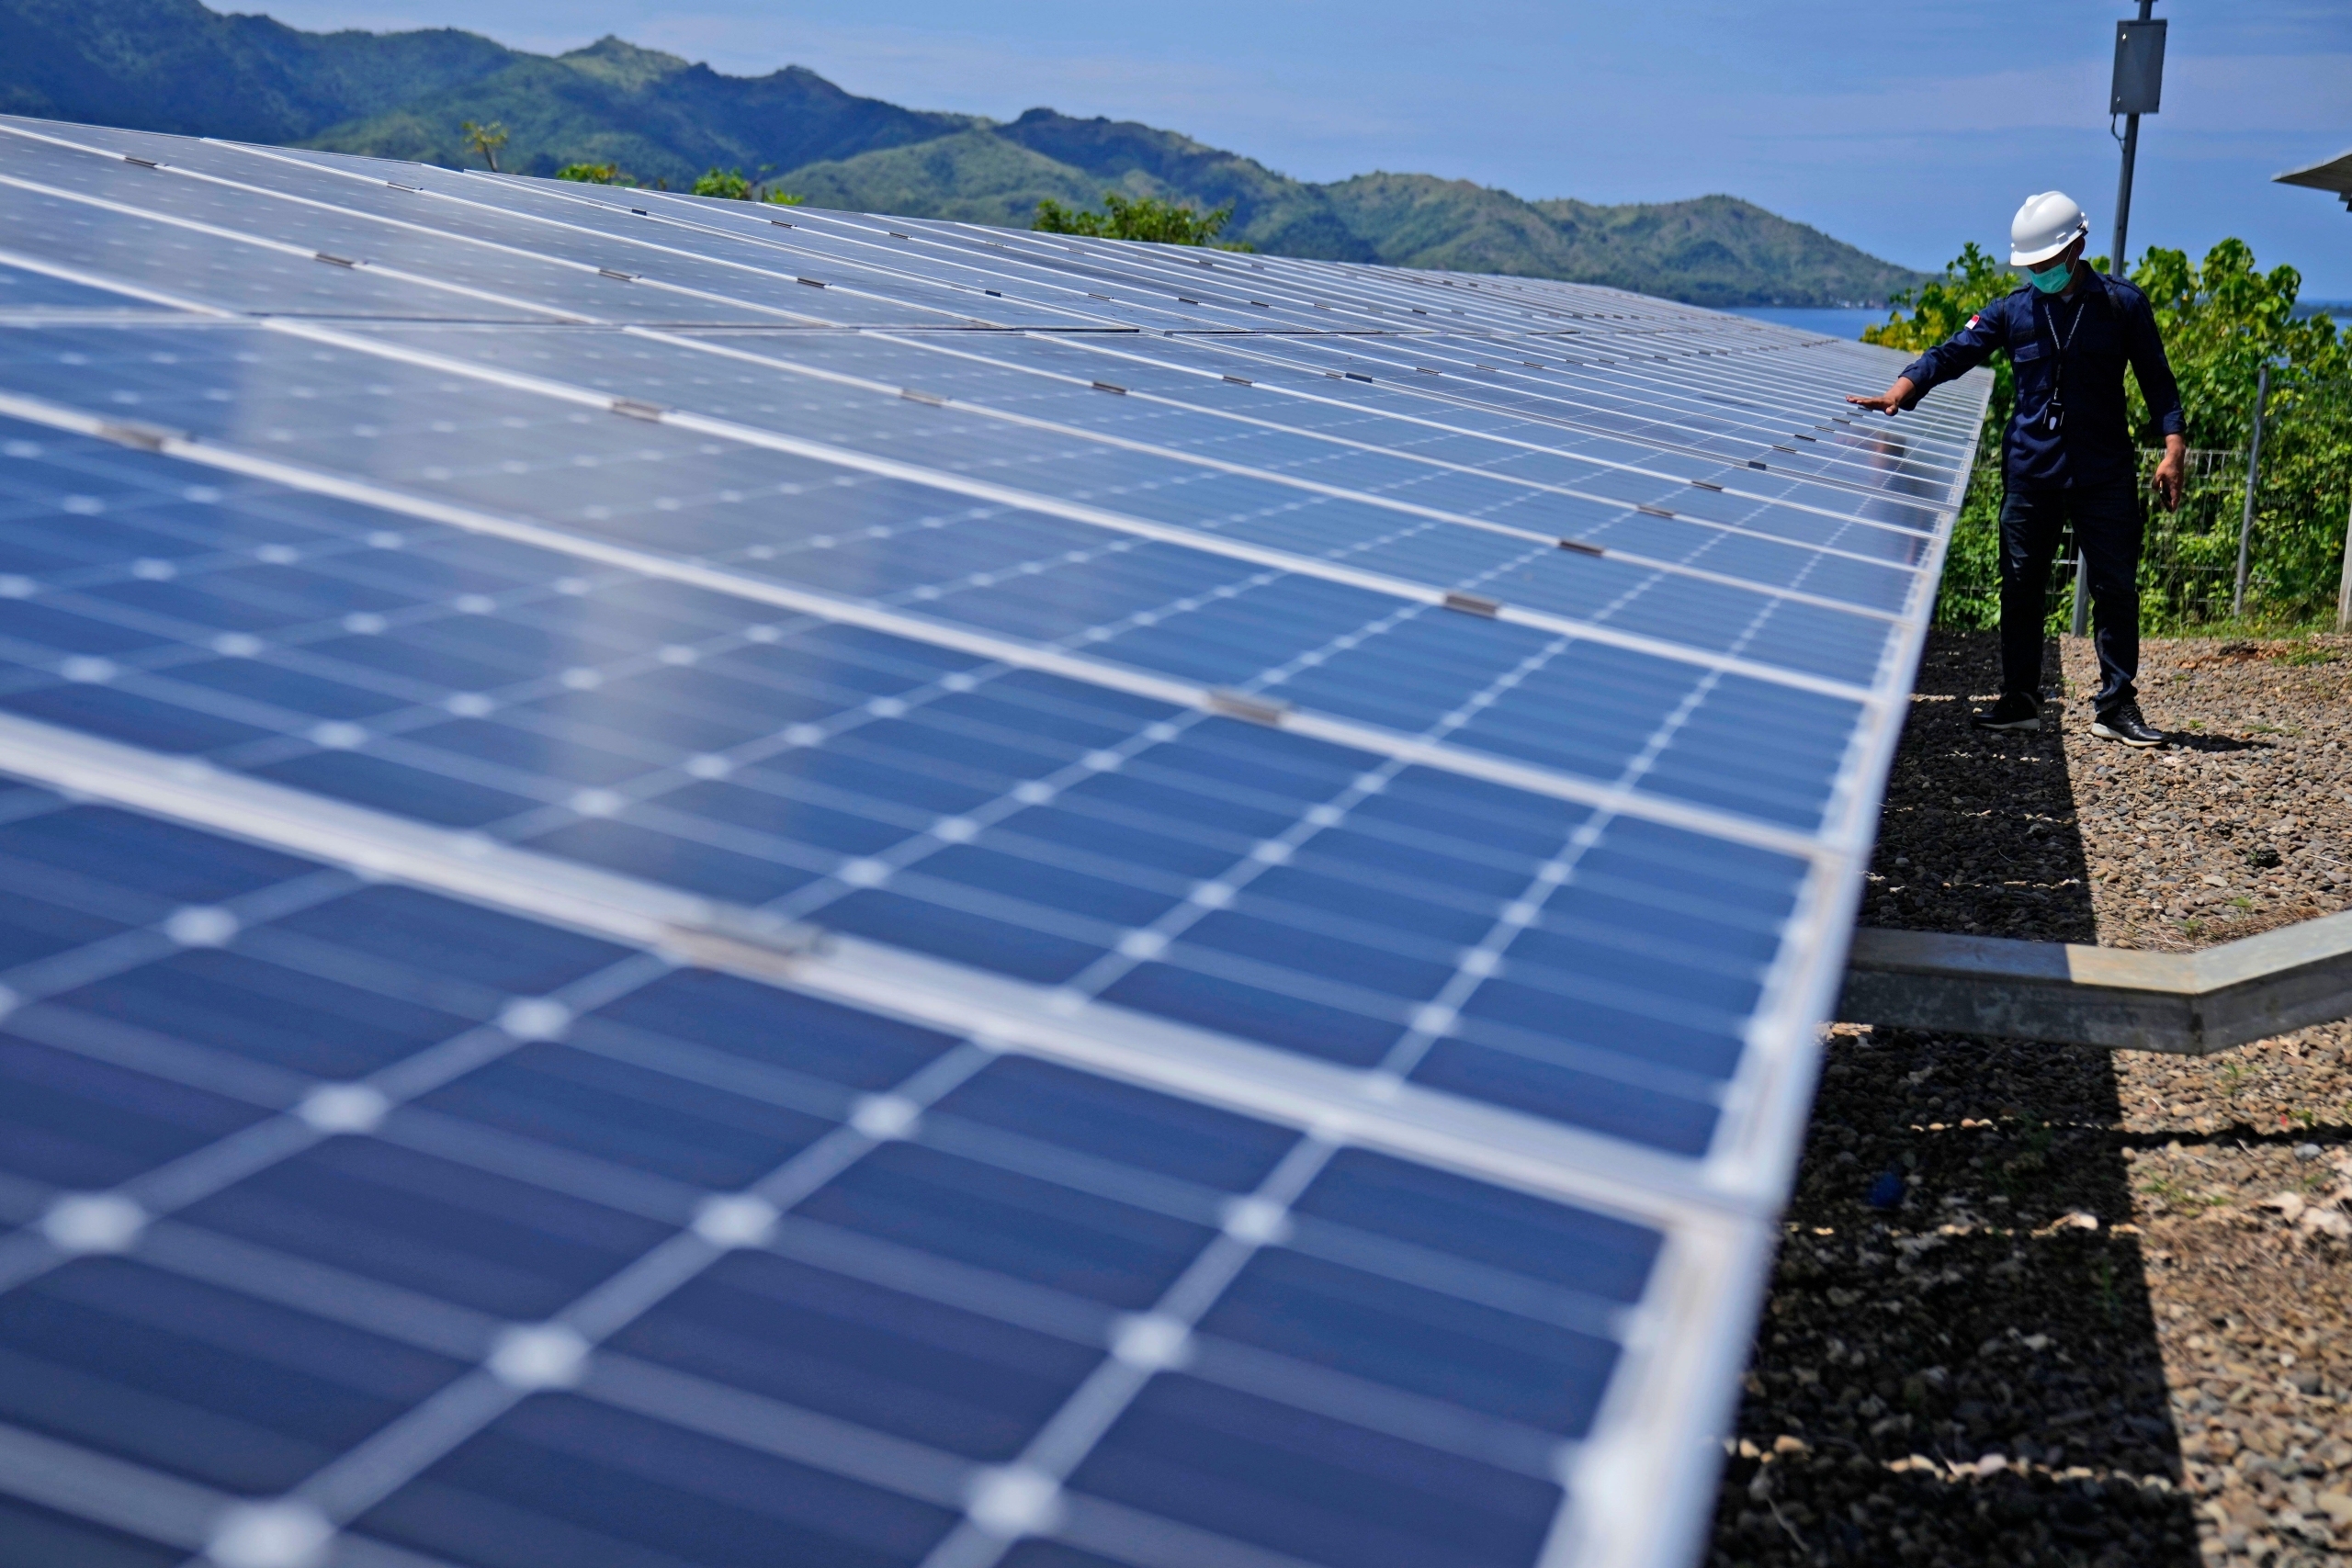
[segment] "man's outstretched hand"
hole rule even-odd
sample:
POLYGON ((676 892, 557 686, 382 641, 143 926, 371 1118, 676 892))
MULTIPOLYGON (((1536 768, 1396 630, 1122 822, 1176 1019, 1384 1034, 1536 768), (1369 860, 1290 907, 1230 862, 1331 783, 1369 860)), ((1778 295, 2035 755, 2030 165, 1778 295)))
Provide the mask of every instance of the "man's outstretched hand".
POLYGON ((1847 400, 1849 403, 1892 415, 1914 406, 1920 393, 1908 378, 1898 378, 1884 394, 1874 396, 1849 395, 1847 400))

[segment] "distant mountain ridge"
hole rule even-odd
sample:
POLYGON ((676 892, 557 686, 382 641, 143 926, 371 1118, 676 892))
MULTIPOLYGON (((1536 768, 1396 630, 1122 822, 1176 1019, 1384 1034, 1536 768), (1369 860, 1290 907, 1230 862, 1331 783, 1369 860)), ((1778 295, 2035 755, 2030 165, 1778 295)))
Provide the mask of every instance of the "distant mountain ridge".
POLYGON ((466 120, 503 122, 510 133, 501 167, 543 175, 570 162, 614 163, 642 181, 681 186, 712 165, 760 175, 820 206, 1026 227, 1041 197, 1092 206, 1106 188, 1236 210, 1227 236, 1281 254, 1597 282, 1712 306, 1875 304, 1922 276, 1728 195, 1670 203, 1600 206, 1566 199, 1527 201, 1504 191, 1424 175, 1374 173, 1324 186, 1288 178, 1247 157, 1143 124, 1033 109, 1012 121, 912 109, 850 94, 801 66, 741 78, 611 37, 559 57, 527 53, 462 30, 308 33, 261 16, 220 15, 194 0, 0 0, 0 112, 348 152, 458 166, 471 163, 458 126, 466 120))

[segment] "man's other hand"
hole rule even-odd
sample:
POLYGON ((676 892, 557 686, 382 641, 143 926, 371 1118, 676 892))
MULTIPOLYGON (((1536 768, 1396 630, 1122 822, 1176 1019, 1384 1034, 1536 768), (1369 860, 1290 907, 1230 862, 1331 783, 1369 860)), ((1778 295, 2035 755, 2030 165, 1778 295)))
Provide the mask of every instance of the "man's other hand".
POLYGON ((1873 396, 1849 395, 1847 400, 1849 403, 1892 415, 1912 407, 1920 394, 1912 381, 1906 378, 1898 378, 1883 394, 1873 396))
POLYGON ((2166 435, 2165 454, 2154 474, 2154 490, 2166 511, 2177 510, 2181 501, 2186 477, 2186 439, 2177 435, 2166 435))

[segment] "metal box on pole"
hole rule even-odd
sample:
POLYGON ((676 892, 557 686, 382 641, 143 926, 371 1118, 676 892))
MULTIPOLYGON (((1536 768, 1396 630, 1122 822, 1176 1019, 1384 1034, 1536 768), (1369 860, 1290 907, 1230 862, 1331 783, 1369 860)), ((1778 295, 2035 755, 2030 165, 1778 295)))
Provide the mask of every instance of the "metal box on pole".
POLYGON ((2142 19, 2119 22, 2111 88, 2110 115, 2154 114, 2159 110, 2167 22, 2145 17, 2145 7, 2142 19))

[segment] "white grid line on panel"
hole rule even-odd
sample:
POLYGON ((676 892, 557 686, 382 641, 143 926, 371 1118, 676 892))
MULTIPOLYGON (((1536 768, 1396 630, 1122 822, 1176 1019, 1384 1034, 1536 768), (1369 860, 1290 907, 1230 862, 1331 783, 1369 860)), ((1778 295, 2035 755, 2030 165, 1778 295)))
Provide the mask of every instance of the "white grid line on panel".
MULTIPOLYGON (((1453 436, 1535 452, 1597 469, 1626 473, 1686 489, 1692 482, 1679 474, 1539 442, 1519 435, 1446 422, 1432 413, 1408 412, 1364 403, 1331 390, 1287 386, 1276 381, 1253 380, 1253 385, 1285 397, 1363 412, 1385 420, 1421 425, 1453 436)), ((1858 516, 1851 509, 1771 494, 1725 483, 1724 493, 1761 504, 1777 505, 1882 531, 1917 537, 1922 531, 1858 516)), ((1074 336, 1057 340, 1109 357, 1126 358, 1203 378, 1217 373, 1167 357, 1163 345, 1103 338, 1074 336)), ((1245 364, 1266 364, 1319 379, 1329 378, 1325 372, 1295 365, 1257 345, 1254 338, 1244 344, 1223 338, 1187 339, 1187 347, 1231 356, 1245 364)), ((1736 469, 1739 465, 1717 453, 1693 454, 1736 469)), ((1885 499, 1881 493, 1849 490, 1856 501, 1885 499)), ((1611 439, 1626 439, 1612 431, 1588 432, 1611 439)), ((1924 512, 1933 507, 1922 499, 1911 502, 1924 512)), ((1518 412, 1487 410, 1516 419, 1518 412)))
POLYGON ((1169 1286, 1148 1312, 1122 1323, 1108 1357, 1031 1439, 1015 1461, 977 1480, 967 1502, 964 1521, 922 1559, 922 1568, 992 1568, 1023 1535, 1050 1535, 1060 1522, 1062 1487, 1157 1372, 1182 1368, 1191 1358, 1191 1337, 1197 1324, 1235 1280, 1338 1148, 1311 1135, 1296 1144, 1247 1200, 1264 1226, 1229 1226, 1169 1286))
MULTIPOLYGON (((1003 811, 962 814, 951 822, 936 822, 931 817, 910 812, 894 813, 847 795, 833 798, 808 784, 785 785, 788 794, 818 800, 831 807, 893 821, 918 844, 927 836, 934 836, 941 843, 966 840, 987 823, 979 818, 1004 815, 1003 811)), ((761 773, 735 772, 740 765, 753 764, 781 745, 789 747, 831 737, 880 718, 879 703, 853 706, 835 720, 809 728, 825 732, 821 738, 815 735, 745 744, 723 754, 730 762, 729 774, 749 788, 763 788, 761 773)), ((636 783, 620 785, 607 792, 615 796, 611 810, 624 811, 626 803, 644 804, 664 788, 673 788, 710 776, 714 769, 694 765, 709 758, 684 758, 676 754, 657 757, 649 747, 649 759, 657 769, 636 783)), ((892 716, 921 711, 923 705, 946 692, 974 689, 998 672, 986 668, 971 674, 954 676, 904 692, 888 702, 892 716)), ((370 735, 396 735, 410 723, 439 722, 446 715, 446 705, 435 700, 435 691, 405 694, 422 705, 410 715, 379 716, 370 721, 370 735)), ((519 793, 532 793, 535 787, 529 780, 476 768, 458 775, 519 793)), ((796 856, 789 846, 775 840, 776 856, 785 863, 803 864, 820 871, 834 863, 829 855, 796 856)), ((690 838, 709 836, 714 829, 693 818, 661 819, 663 829, 690 838)), ((248 746, 213 754, 215 761, 265 761, 277 753, 248 746)), ((1173 738, 1162 727, 1148 726, 1130 742, 1114 750, 1117 758, 1137 750, 1139 743, 1173 738)), ((1001 803, 1008 810, 1023 805, 1036 804, 1035 795, 1043 785, 1036 780, 1023 784, 1014 795, 1001 803)), ((495 829, 508 839, 528 836, 534 819, 527 817, 508 819, 495 829)), ((1304 922, 1307 930, 1325 929, 1346 939, 1363 940, 1365 933, 1341 930, 1328 919, 1310 916, 1304 922)), ((289 719, 250 708, 238 711, 240 716, 257 722, 288 724, 298 730, 305 720, 289 719)), ((709 652, 748 644, 738 637, 727 636, 687 647, 709 652)), ((1106 764, 1090 753, 1082 768, 1075 769, 1070 779, 1057 778, 1051 784, 1065 784, 1100 770, 1106 764)), ((542 826, 576 818, 576 814, 568 808, 550 808, 542 826)), ((759 835, 737 833, 746 852, 764 853, 759 835)), ((1168 892, 1180 897, 1194 884, 1182 879, 1169 883, 1168 892)), ((1008 734, 988 738, 997 744, 1018 743, 1016 737, 1008 734)), ((409 761, 430 766, 435 753, 421 753, 409 761)), ((1174 728, 1181 732, 1196 716, 1181 716, 1174 728)), ((1311 652, 1293 664, 1314 661, 1323 656, 1311 652)), ((1360 640, 1361 633, 1339 638, 1340 645, 1360 640)), ((887 856, 882 863, 887 869, 897 864, 899 856, 887 856)), ((1485 705, 1487 697, 1468 704, 1468 712, 1485 705)), ((1071 863, 1065 853, 1048 857, 1059 863, 1071 863)), ((1117 935, 1115 929, 1101 933, 1105 942, 1117 935)), ((558 583, 558 593, 581 585, 558 583)), ((997 847, 1019 849, 1000 838, 997 847)), ((330 668, 330 673, 347 680, 348 674, 330 668)), ((1283 671, 1271 671, 1265 679, 1280 679, 1283 671)), ((514 694, 499 689, 501 699, 514 694)), ((1550 652, 1556 653, 1562 646, 1555 643, 1550 652)), ((607 809, 601 802, 596 809, 607 809)), ((630 813, 645 820, 641 813, 630 813)))
MULTIPOLYGON (((319 260, 319 253, 292 244, 108 200, 0 173, 0 185, 156 224, 305 260, 319 260)), ((391 267, 355 261, 345 265, 363 268, 393 280, 560 321, 593 321, 570 311, 391 267)))
MULTIPOLYGON (((1736 473, 1743 468, 1757 468, 1860 501, 1895 500, 1927 511, 1946 504, 1925 497, 1911 497, 1799 468, 1777 468, 1747 452, 1728 453, 1686 443, 1669 443, 1539 410, 1481 401, 1416 384, 1421 378, 1394 378, 1374 383, 1414 402, 1492 415, 1524 425, 1559 429, 1617 443, 1718 463, 1736 473)), ((1246 336, 1206 336, 1186 340, 1248 364, 1277 366, 1304 375, 1345 380, 1344 372, 1299 364, 1295 356, 1306 350, 1325 350, 1330 345, 1316 343, 1295 345, 1270 334, 1246 336)), ((1680 477, 1634 463, 1532 444, 1569 460, 1681 483, 1680 477)), ((1853 512, 1819 502, 1798 502, 1762 495, 1745 487, 1725 485, 1734 493, 1804 508, 1828 515, 1851 516, 1853 512)), ((1145 345, 1088 340, 1086 346, 1106 353, 1148 354, 1145 345)), ((1461 434, 1492 439, 1507 439, 1474 429, 1462 429, 1461 434)), ((1262 382, 1296 397, 1315 395, 1262 382)), ((1422 418, 1382 409, 1398 418, 1422 418)))
MULTIPOLYGON (((194 1277, 275 1300, 464 1359, 479 1359, 500 1328, 499 1320, 184 1225, 153 1222, 135 1245, 138 1257, 194 1277)), ((1424 1443, 1450 1431, 1455 1439, 1437 1446, 1544 1479, 1555 1472, 1557 1440, 1487 1417, 1473 1417, 1242 1346, 1203 1340, 1196 1375, 1424 1443)), ((1434 1256, 1421 1262, 1411 1246, 1307 1218, 1275 1228, 1262 1209, 1248 1211, 1257 1238, 1524 1316, 1617 1338, 1624 1312, 1511 1279, 1481 1285, 1481 1267, 1434 1256)), ((396 1109, 372 1128, 341 1127, 337 1131, 366 1132, 584 1199, 675 1224, 728 1195, 702 1195, 576 1158, 537 1159, 498 1152, 511 1139, 442 1115, 396 1109), (416 1138, 420 1120, 440 1130, 416 1138)), ((1213 1193, 1171 1190, 1159 1201, 1136 1188, 1135 1177, 1083 1156, 979 1126, 923 1121, 908 1125, 904 1134, 925 1144, 1117 1201, 1138 1202, 1195 1224, 1215 1224, 1222 1208, 1213 1193)), ((1046 1329, 1091 1347, 1120 1343, 1125 1323, 1075 1302, 1046 1315, 1046 1329)), ((946 1305, 981 1305, 985 1295, 944 1278, 926 1292, 946 1305)), ((856 1101, 831 1086, 820 1113, 838 1120, 856 1101)), ((290 1098, 271 1085, 253 1098, 266 1107, 290 1098)), ((569 1036, 616 1028, 587 1018, 569 1036)), ((1007 1319, 1038 1325, 1034 1310, 1007 1319)), ((668 1071, 665 1060, 647 1060, 653 1071, 668 1071)), ((807 1104, 808 1095, 796 1091, 784 1099, 807 1104)), ((152 1187, 142 1177, 124 1189, 152 1187)))
POLYGON ((687 894, 202 766, 164 761, 135 749, 0 715, 11 771, 49 785, 541 920, 677 955, 680 960, 838 999, 1150 1088, 1512 1186, 1634 1215, 1654 1214, 1659 1202, 1744 1211, 1755 1197, 1695 1177, 1690 1161, 1412 1084, 1391 1091, 1356 1071, 1091 1001, 1076 1008, 1047 988, 834 934, 810 948, 803 935, 687 894))
MULTIPOLYGON (((877 863, 892 872, 904 869, 909 858, 970 838, 980 828, 1036 802, 1039 789, 1056 792, 1109 766, 1095 752, 1071 762, 1056 773, 1027 781, 992 806, 962 812, 950 825, 914 812, 900 813, 899 828, 910 836, 902 849, 855 863, 867 870, 877 863)), ((691 764, 702 760, 674 754, 654 760, 655 770, 628 784, 616 781, 609 790, 615 802, 596 806, 598 814, 626 813, 654 799, 663 791, 699 782, 714 770, 691 764)), ((379 715, 368 720, 369 747, 401 761, 433 769, 439 754, 422 750, 412 756, 379 738, 395 737, 413 725, 443 722, 448 709, 429 694, 407 694, 421 705, 406 714, 379 715)), ((999 671, 986 669, 913 688, 888 700, 891 717, 900 716, 947 693, 976 689, 999 671)), ((804 737, 748 743, 723 754, 729 763, 729 775, 747 787, 762 787, 759 773, 741 772, 781 749, 795 750, 817 738, 804 737)), ((1262 690, 1301 667, 1317 663, 1336 649, 1358 643, 1377 633, 1385 621, 1343 636, 1244 684, 1243 690, 1262 690)), ((1475 698, 1430 735, 1441 735, 1490 703, 1501 691, 1566 648, 1566 640, 1558 640, 1521 669, 1517 676, 1475 698)), ((527 815, 493 825, 491 830, 510 840, 527 837, 542 828, 578 818, 571 807, 554 807, 540 814, 544 820, 527 815)), ((216 704, 212 706, 249 722, 283 725, 290 734, 302 734, 309 722, 307 716, 277 715, 248 705, 216 704)), ((812 728, 831 737, 880 718, 875 703, 849 702, 840 718, 812 728)), ((478 768, 459 771, 453 775, 519 794, 534 793, 537 786, 526 777, 478 768)), ((211 753, 215 763, 243 765, 265 762, 287 751, 281 747, 250 745, 211 753)), ((1166 726, 1148 725, 1106 754, 1120 760, 1147 747, 1173 738, 1166 726)), ((816 907, 808 901, 831 897, 823 888, 814 888, 773 908, 776 912, 796 916, 816 907)), ((781 860, 821 871, 837 863, 828 855, 796 857, 779 840, 775 845, 781 860)), ((846 796, 825 802, 833 807, 888 818, 889 811, 846 796)), ((727 636, 685 647, 708 653, 751 645, 738 636, 727 636)), ((711 831, 707 825, 698 829, 691 818, 662 821, 664 829, 692 838, 711 831)), ((1171 881, 1168 891, 1180 896, 1195 884, 1189 879, 1171 881)), ((1203 715, 1181 716, 1173 728, 1179 733, 1203 715)), ((522 694, 494 687, 491 694, 502 702, 522 694)), ((1393 776, 1397 770, 1394 763, 1385 766, 1372 783, 1393 776)), ((158 693, 188 701, 184 693, 158 688, 158 693)), ((324 672, 347 680, 346 672, 331 666, 324 672)), ((1328 806, 1315 813, 1318 820, 1333 815, 1328 806)), ((1263 862, 1244 860, 1243 866, 1263 869, 1263 862)), ((1119 934, 1114 927, 1102 933, 1106 942, 1119 934)), ((757 847, 757 836, 744 836, 747 846, 757 847)), ((1013 736, 997 738, 1000 744, 1012 742, 1013 736)), ((1365 791, 1360 785, 1351 795, 1360 799, 1365 791)), ((1362 935, 1331 928, 1333 934, 1362 935)), ((617 662, 607 669, 617 671, 624 665, 617 662)), ((805 784, 793 793, 808 794, 805 784)), ((1318 924, 1310 918, 1308 930, 1318 924)))
MULTIPOLYGON (((939 406, 1115 449, 1141 453, 1188 465, 1555 547, 1566 544, 1560 536, 1351 488, 1084 427, 994 408, 969 397, 945 398, 939 406)), ((1609 546, 1606 556, 1627 564, 1878 620, 1896 620, 1895 613, 1765 581, 1707 570, 1609 546)), ((651 329, 628 328, 630 335, 769 367, 793 374, 886 396, 899 396, 901 389, 876 380, 796 363, 776 355, 754 354, 702 339, 651 329)), ((1632 513, 1640 510, 1633 502, 1582 495, 1566 489, 1512 479, 1532 491, 1560 493, 1632 513)), ((1193 406, 1128 389, 1126 396, 1194 412, 1193 406)), ((1040 376, 1053 373, 1012 366, 962 350, 961 356, 1040 376)), ((1329 438, 1254 420, 1269 428, 1318 441, 1329 438)), ((1809 547, 1747 530, 1737 531, 1805 551, 1809 547)), ((1460 465, 1436 465, 1463 473, 1479 472, 1460 465)), ((1055 376, 1055 379, 1080 386, 1077 378, 1055 376)), ((1345 443, 1359 450, 1374 450, 1365 444, 1345 443)), ((1703 519, 1690 520, 1710 527, 1703 519)), ((899 340, 917 346, 917 340, 899 340)))
MULTIPOLYGON (((1528 391, 1504 388, 1514 395, 1498 400, 1481 384, 1453 378, 1461 387, 1422 379, 1417 366, 1399 353, 1405 345, 1391 340, 1351 344, 1349 361, 1381 370, 1378 384, 1405 390, 1409 396, 1510 417, 1554 423, 1658 449, 1703 455, 1743 463, 1757 454, 1788 450, 1769 436, 1818 443, 1816 437, 1771 426, 1757 437, 1713 430, 1676 418, 1674 410, 1635 423, 1623 404, 1607 404, 1579 397, 1577 386, 1544 385, 1528 391)), ((1792 469, 1826 485, 1876 494, 1879 488, 1840 471, 1850 467, 1871 472, 1871 465, 1833 448, 1815 456, 1818 467, 1792 469)), ((1295 356, 1305 345, 1263 344, 1253 341, 1255 352, 1279 359, 1286 349, 1295 356)), ((1938 462, 1932 466, 1950 474, 1949 466, 1938 462)))
MULTIPOLYGON (((471 245, 586 276, 603 275, 594 265, 507 245, 480 237, 349 208, 224 178, 184 166, 160 165, 156 172, 398 229, 454 244, 471 245)), ((823 324, 821 319, 655 279, 639 278, 631 280, 662 292, 722 303, 811 324, 823 324)), ((119 159, 119 153, 0 123, 2 132, 107 159, 119 159)), ((350 258, 349 264, 403 279, 462 291, 465 287, 385 267, 363 258, 350 258)), ((139 208, 107 203, 111 209, 143 218, 169 222, 188 221, 139 208)), ((243 242, 283 248, 285 243, 260 236, 238 235, 243 242)), ((493 294, 475 292, 475 296, 503 305, 518 303, 493 294)), ((70 195, 47 186, 27 186, 54 195, 70 195)), ((290 254, 318 254, 292 246, 290 254)))
MULTIPOLYGON (((1169 407, 1192 414, 1483 480, 1539 494, 1551 494, 1638 513, 1641 502, 1484 467, 1430 457, 1402 445, 1384 445, 1341 435, 1321 427, 1290 423, 1129 386, 1125 394, 1139 402, 1169 407)), ((1477 433, 1371 407, 1308 389, 1269 386, 1264 389, 1333 407, 1353 409, 1384 422, 1490 441, 1498 445, 1649 477, 1646 470, 1606 463, 1558 448, 1490 433, 1477 433)), ((1081 387, 1090 385, 1085 378, 1013 360, 963 341, 950 342, 876 331, 859 335, 932 354, 1081 387)), ((1169 360, 1164 354, 1113 339, 1059 336, 1039 340, 1177 372, 1206 382, 1225 380, 1216 371, 1169 360)), ((1826 545, 1687 513, 1674 513, 1684 522, 1808 551, 1817 551, 1908 572, 1916 570, 1881 556, 1841 550, 1826 545)), ((1732 487, 1724 493, 1836 520, 1842 527, 1861 527, 1905 537, 1918 537, 1918 531, 1860 517, 1830 508, 1780 501, 1765 502, 1732 487)), ((631 327, 624 332, 729 353, 718 339, 631 327)), ((1658 475, 1659 482, 1676 488, 1692 488, 1687 479, 1658 475)))
MULTIPOLYGON (((174 435, 158 435, 155 449, 205 465, 637 572, 875 630, 1188 708, 1221 714, 1229 710, 1216 692, 1201 686, 854 601, 578 536, 535 522, 502 517, 174 435)), ((1572 776, 1457 748, 1429 746, 1364 725, 1293 709, 1277 716, 1282 727, 1316 739, 1586 805, 1608 806, 1624 815, 1810 859, 1825 852, 1812 836, 1664 798, 1616 795, 1572 776)), ((0 393, 0 413, 85 434, 109 436, 115 428, 103 419, 40 400, 0 393)))
MULTIPOLYGON (((430 200, 440 200, 606 242, 643 248, 694 263, 743 272, 781 283, 797 283, 797 275, 625 233, 616 229, 603 229, 456 194, 447 189, 401 187, 430 200)), ((806 254, 806 251, 762 234, 739 231, 637 209, 624 209, 628 214, 647 217, 650 221, 763 248, 806 254)), ((209 145, 372 186, 382 184, 368 175, 255 146, 208 138, 209 145)), ((940 324, 956 327, 991 327, 995 324, 938 307, 828 280, 826 285, 854 299, 876 299, 899 308, 927 310, 949 319, 940 324)), ((830 318, 788 311, 729 296, 673 284, 665 286, 677 292, 796 319, 812 326, 835 326, 830 318)), ((616 207, 556 182, 539 182, 532 194, 612 215, 616 207)), ((986 298, 986 291, 863 262, 866 269, 898 280, 933 288, 955 289, 986 298)), ((398 223, 445 238, 461 237, 447 231, 321 201, 313 205, 365 220, 398 223)), ((166 165, 164 172, 188 174, 266 197, 304 200, 267 187, 166 165)), ((1133 330, 1083 310, 1023 301, 1046 310, 1066 309, 1075 319, 1074 324, 1091 330, 1133 330)), ((549 260, 545 253, 502 246, 513 254, 549 260)), ((455 171, 460 180, 473 179, 480 171, 455 171)), ((639 191, 639 199, 662 197, 669 193, 639 191)), ((482 176, 503 184, 503 176, 482 176)), ((652 282, 638 276, 630 281, 652 282)))
MULTIPOLYGON (((340 217, 402 230, 452 243, 475 245, 496 253, 575 272, 599 276, 608 269, 451 231, 251 185, 182 166, 161 163, 154 172, 336 214, 340 217)), ((831 319, 687 286, 631 275, 622 281, 648 286, 662 293, 711 301, 805 325, 832 326, 831 319)), ((370 267, 385 276, 497 303, 514 304, 505 297, 445 279, 387 268, 360 258, 339 258, 339 265, 370 267)), ((192 220, 93 197, 74 197, 71 192, 30 185, 51 195, 86 200, 131 216, 174 224, 202 227, 192 220)), ((0 130, 113 161, 121 155, 60 138, 0 124, 0 130)), ((778 275, 738 262, 657 246, 653 247, 697 263, 758 273, 779 282, 794 281, 789 276, 778 275)), ((642 244, 650 243, 589 230, 529 214, 497 209, 504 216, 551 224, 611 242, 642 244)), ((937 307, 895 299, 848 287, 840 291, 853 298, 879 299, 897 306, 950 315, 937 307)), ((215 235, 282 249, 285 243, 221 229, 215 235)), ((573 321, 595 321, 594 316, 542 306, 531 308, 573 321)), ((232 143, 210 142, 233 151, 276 156, 256 149, 232 143)), ((327 174, 343 174, 303 160, 282 160, 327 174)), ((955 325, 979 324, 957 316, 955 325)), ((424 197, 437 194, 420 190, 413 193, 424 197)))
MULTIPOLYGON (((677 409, 657 410, 659 423, 700 434, 995 503, 1235 558, 1251 564, 1428 604, 1444 604, 1447 590, 1228 538, 955 473, 677 409)), ((1575 617, 1504 604, 1496 606, 1497 618, 1586 638, 1673 661, 1740 673, 1770 683, 1863 703, 1879 700, 1864 687, 1749 660, 1726 659, 1667 640, 1575 617)), ((411 349, 358 334, 275 317, 258 325, 365 355, 402 362, 573 404, 610 411, 611 395, 542 378, 493 369, 467 360, 411 349)))

